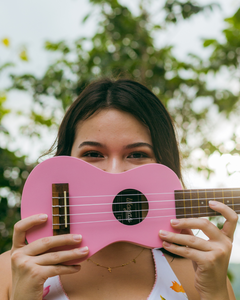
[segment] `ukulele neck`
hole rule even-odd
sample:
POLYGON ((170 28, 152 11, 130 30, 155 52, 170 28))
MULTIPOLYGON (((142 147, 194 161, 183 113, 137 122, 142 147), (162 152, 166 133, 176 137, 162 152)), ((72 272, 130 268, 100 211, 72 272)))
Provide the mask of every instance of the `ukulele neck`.
POLYGON ((217 212, 212 210, 209 206, 208 202, 211 200, 218 201, 227 205, 235 211, 235 212, 240 213, 240 188, 234 188, 232 189, 229 188, 225 189, 199 189, 175 190, 174 192, 175 196, 176 218, 207 217, 221 215, 217 212))

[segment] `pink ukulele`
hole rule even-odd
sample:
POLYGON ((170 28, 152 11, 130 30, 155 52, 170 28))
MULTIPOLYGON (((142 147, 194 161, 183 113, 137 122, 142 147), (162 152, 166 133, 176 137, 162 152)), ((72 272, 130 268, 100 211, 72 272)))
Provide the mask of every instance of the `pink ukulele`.
POLYGON ((80 234, 84 237, 80 247, 88 246, 90 250, 89 257, 109 244, 119 241, 125 241, 151 248, 162 248, 162 242, 158 235, 160 228, 171 232, 170 220, 176 218, 202 217, 218 215, 208 207, 208 200, 215 200, 220 201, 228 205, 237 212, 240 212, 240 189, 182 190, 180 181, 175 173, 166 166, 159 164, 149 164, 141 166, 123 173, 111 174, 101 170, 79 159, 67 156, 59 156, 47 160, 36 166, 29 176, 25 184, 22 196, 21 213, 22 218, 41 213, 48 214, 48 221, 42 226, 36 226, 27 232, 27 239, 29 243, 43 237, 67 233, 80 234))

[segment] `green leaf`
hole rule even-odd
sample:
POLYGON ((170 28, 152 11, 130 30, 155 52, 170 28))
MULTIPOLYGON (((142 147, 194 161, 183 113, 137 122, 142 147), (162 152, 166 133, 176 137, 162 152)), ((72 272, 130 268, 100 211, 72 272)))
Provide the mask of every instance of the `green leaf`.
POLYGON ((214 39, 206 39, 208 40, 204 40, 203 46, 206 47, 207 47, 216 43, 217 41, 214 39))
POLYGON ((83 24, 87 21, 91 14, 91 12, 89 13, 83 18, 82 23, 83 24))

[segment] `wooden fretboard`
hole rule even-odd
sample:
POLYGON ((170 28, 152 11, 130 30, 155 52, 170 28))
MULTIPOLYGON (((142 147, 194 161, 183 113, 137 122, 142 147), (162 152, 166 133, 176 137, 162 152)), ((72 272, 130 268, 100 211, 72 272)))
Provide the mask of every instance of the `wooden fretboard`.
POLYGON ((232 208, 235 212, 240 213, 240 188, 228 188, 226 189, 210 189, 176 190, 174 191, 175 197, 176 217, 179 218, 205 217, 210 216, 216 216, 220 214, 212 210, 209 206, 208 201, 213 200, 218 201, 227 205, 232 208))

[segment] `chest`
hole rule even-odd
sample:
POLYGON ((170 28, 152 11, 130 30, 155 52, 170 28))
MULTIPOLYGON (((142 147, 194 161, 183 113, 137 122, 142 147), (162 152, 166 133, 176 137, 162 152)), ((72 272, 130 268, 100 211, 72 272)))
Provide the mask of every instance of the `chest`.
MULTIPOLYGON (((172 300, 186 300, 187 296, 184 292, 185 287, 190 296, 192 294, 189 290, 188 286, 193 284, 189 280, 192 276, 188 277, 187 283, 182 286, 180 282, 176 276, 161 252, 154 250, 155 263, 150 261, 146 264, 142 263, 138 264, 129 265, 122 268, 112 270, 111 274, 105 269, 100 268, 95 265, 91 265, 82 264, 82 268, 77 274, 71 275, 65 275, 60 278, 56 277, 48 279, 44 286, 50 286, 51 293, 43 300, 91 300, 93 299, 108 300, 112 299, 117 300, 147 300, 163 299, 172 300)), ((193 292, 194 297, 188 299, 198 299, 193 292)), ((177 270, 183 270, 183 264, 177 270)), ((186 281, 180 275, 180 280, 186 281)))
POLYGON ((61 281, 64 289, 70 300, 90 300, 94 299, 103 300, 111 300, 109 299, 120 300, 128 299, 135 300, 144 300, 148 298, 153 288, 155 281, 155 277, 154 264, 146 265, 134 264, 121 268, 112 270, 111 273, 106 270, 93 265, 88 266, 86 271, 83 265, 80 274, 77 280, 69 280, 70 276, 62 276, 61 281))

